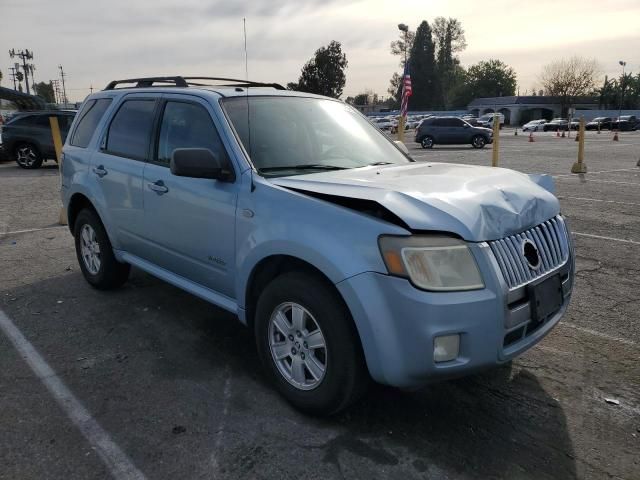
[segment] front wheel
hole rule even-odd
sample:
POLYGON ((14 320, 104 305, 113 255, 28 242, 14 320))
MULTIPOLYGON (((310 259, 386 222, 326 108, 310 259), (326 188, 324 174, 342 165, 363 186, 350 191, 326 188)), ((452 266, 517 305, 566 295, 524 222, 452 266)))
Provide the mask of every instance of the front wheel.
POLYGON ((434 141, 433 137, 429 136, 427 136, 422 139, 421 144, 422 148, 427 149, 433 148, 434 142, 434 141))
POLYGON ((479 149, 484 148, 487 142, 484 136, 480 135, 477 135, 472 138, 472 142, 471 143, 473 147, 474 148, 479 149))
POLYGON ((357 400, 364 392, 368 381, 368 377, 359 338, 349 312, 336 291, 328 284, 317 276, 302 272, 289 272, 278 277, 265 288, 258 301, 255 320, 255 333, 258 353, 268 375, 278 390, 293 406, 307 413, 319 415, 331 415, 344 409, 357 400))
POLYGON ((97 214, 93 210, 85 209, 78 214, 74 227, 75 247, 78 261, 82 272, 87 282, 95 288, 104 290, 118 288, 128 279, 131 265, 118 262, 114 256, 112 246, 102 223, 97 214))

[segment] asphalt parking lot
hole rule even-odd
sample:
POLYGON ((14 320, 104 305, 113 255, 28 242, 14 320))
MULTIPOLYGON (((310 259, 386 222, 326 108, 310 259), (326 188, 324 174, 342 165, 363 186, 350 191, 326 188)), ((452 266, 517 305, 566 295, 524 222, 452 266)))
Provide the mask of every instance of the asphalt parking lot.
MULTIPOLYGON (((559 198, 574 234, 578 272, 572 302, 566 317, 543 342, 506 367, 467 378, 434 385, 414 393, 374 386, 363 402, 333 419, 314 419, 297 413, 272 390, 261 373, 251 333, 227 313, 137 270, 123 289, 113 292, 94 291, 81 277, 68 228, 56 226, 60 207, 58 171, 51 161, 37 171, 20 170, 13 162, 0 164, 0 308, 22 336, 21 351, 0 331, 0 479, 82 479, 117 478, 313 479, 328 478, 466 479, 487 478, 526 479, 640 479, 640 166, 640 132, 624 133, 618 143, 607 133, 587 132, 585 153, 588 175, 570 174, 579 143, 538 132, 533 143, 507 129, 501 133, 501 166, 529 173, 554 174, 559 198), (44 362, 28 364, 23 357, 32 345, 44 362)), ((410 142, 410 150, 416 160, 491 165, 491 147, 478 151, 466 146, 438 147, 427 151, 410 142)))

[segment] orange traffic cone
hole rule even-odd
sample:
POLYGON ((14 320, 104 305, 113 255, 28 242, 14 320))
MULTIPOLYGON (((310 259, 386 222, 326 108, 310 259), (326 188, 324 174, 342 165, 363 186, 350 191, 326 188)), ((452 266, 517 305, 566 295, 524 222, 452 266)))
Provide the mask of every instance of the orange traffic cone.
POLYGON ((619 141, 618 132, 619 131, 615 131, 613 139, 613 141, 619 141))
POLYGON ((528 142, 534 142, 533 132, 530 132, 529 138, 528 142))

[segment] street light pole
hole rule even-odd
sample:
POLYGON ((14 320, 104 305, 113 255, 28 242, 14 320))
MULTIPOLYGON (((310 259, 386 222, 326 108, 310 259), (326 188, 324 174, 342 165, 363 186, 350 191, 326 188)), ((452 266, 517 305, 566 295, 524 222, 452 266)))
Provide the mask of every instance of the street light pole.
POLYGON ((624 89, 625 71, 626 61, 624 61, 620 60, 619 63, 622 67, 622 75, 620 85, 621 96, 619 104, 618 126, 618 131, 620 131, 621 122, 620 121, 622 107, 623 103, 624 95, 624 89))

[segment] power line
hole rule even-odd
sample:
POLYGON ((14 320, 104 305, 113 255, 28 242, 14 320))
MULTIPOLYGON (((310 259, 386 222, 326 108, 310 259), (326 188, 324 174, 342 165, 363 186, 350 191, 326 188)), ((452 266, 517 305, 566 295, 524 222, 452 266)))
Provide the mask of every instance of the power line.
POLYGON ((30 94, 29 79, 29 73, 31 69, 31 66, 26 64, 27 60, 33 60, 33 52, 27 49, 20 51, 16 52, 15 48, 9 51, 10 58, 18 57, 22 59, 23 64, 23 68, 27 93, 30 94))

